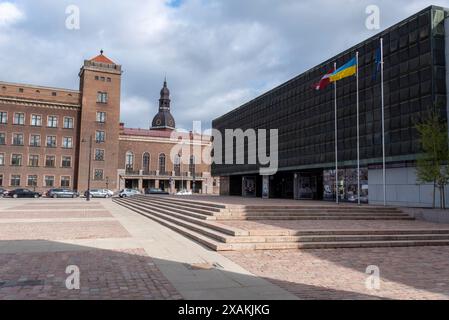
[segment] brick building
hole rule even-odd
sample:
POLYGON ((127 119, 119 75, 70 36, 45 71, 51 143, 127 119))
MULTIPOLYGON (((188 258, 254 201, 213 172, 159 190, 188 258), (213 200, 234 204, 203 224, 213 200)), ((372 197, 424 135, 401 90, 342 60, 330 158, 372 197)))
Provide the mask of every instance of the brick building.
POLYGON ((89 174, 92 188, 106 188, 116 190, 125 186, 142 189, 153 187, 157 187, 174 192, 180 189, 186 189, 201 193, 215 193, 218 189, 218 182, 210 176, 210 165, 202 164, 201 157, 190 157, 187 161, 185 155, 179 158, 171 154, 172 149, 182 140, 192 151, 195 145, 202 150, 210 147, 210 137, 175 131, 175 121, 170 109, 170 93, 165 81, 161 94, 159 111, 153 120, 151 128, 147 130, 127 128, 120 121, 121 65, 116 64, 101 52, 97 57, 85 61, 79 73, 80 81, 79 90, 73 90, 12 83, 0 82, 0 186, 9 189, 24 187, 44 192, 50 188, 61 187, 76 189, 82 192, 88 188, 89 174))

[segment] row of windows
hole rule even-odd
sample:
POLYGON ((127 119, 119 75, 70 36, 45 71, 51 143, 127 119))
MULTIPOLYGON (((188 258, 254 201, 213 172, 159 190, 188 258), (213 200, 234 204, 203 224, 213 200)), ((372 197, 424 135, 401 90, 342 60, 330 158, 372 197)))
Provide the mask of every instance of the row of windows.
MULTIPOLYGON (((135 163, 135 155, 130 151, 126 153, 125 160, 125 164, 126 170, 133 170, 135 163)), ((148 172, 150 171, 151 156, 149 152, 144 152, 142 159, 142 170, 148 172)), ((163 153, 159 155, 158 162, 158 169, 160 173, 166 173, 166 155, 163 153)), ((174 170, 178 175, 181 171, 181 156, 178 155, 174 160, 174 170)), ((189 172, 195 173, 195 158, 192 154, 189 161, 189 172)))
MULTIPOLYGON (((10 166, 23 166, 23 154, 11 154, 10 159, 10 166)), ((39 167, 40 163, 40 155, 36 155, 30 154, 28 157, 28 166, 33 167, 39 167)), ((56 155, 45 155, 45 167, 54 168, 56 167, 56 155)), ((60 166, 63 168, 72 168, 72 156, 61 156, 61 162, 60 166)), ((0 153, 0 166, 6 165, 6 157, 4 153, 0 153)))
MULTIPOLYGON (((18 92, 20 93, 24 93, 24 88, 18 88, 18 92)), ((52 96, 56 96, 59 94, 55 91, 51 92, 52 96)), ((2 90, 5 91, 7 90, 7 87, 6 86, 2 86, 2 90)), ((70 93, 68 93, 67 96, 71 97, 74 96, 70 93)), ((40 90, 35 90, 35 93, 40 93, 40 90)))
MULTIPOLYGON (((24 146, 25 144, 24 133, 13 133, 11 139, 11 144, 15 146, 24 146)), ((29 146, 36 147, 41 147, 42 145, 41 138, 41 134, 29 134, 29 146)), ((46 142, 45 146, 49 148, 57 148, 57 136, 46 136, 46 142)), ((61 147, 67 149, 73 148, 73 137, 63 137, 61 147)), ((0 132, 0 145, 6 145, 7 141, 7 136, 5 132, 0 132)))
MULTIPOLYGON (((56 177, 53 175, 44 175, 42 178, 43 183, 42 186, 45 187, 56 187, 56 177)), ((26 175, 26 186, 31 187, 38 187, 38 183, 39 179, 38 175, 26 175)), ((20 187, 22 184, 22 176, 15 174, 10 175, 10 180, 9 185, 12 187, 20 187)), ((60 176, 59 182, 59 186, 63 188, 71 187, 71 176, 60 176)), ((0 174, 0 186, 4 186, 5 182, 5 178, 3 174, 0 174)))
POLYGON ((109 77, 107 77, 107 78, 103 76, 95 76, 95 80, 100 81, 106 82, 110 82, 113 80, 109 77))
MULTIPOLYGON (((26 116, 25 113, 19 112, 14 112, 13 117, 13 125, 25 125, 25 120, 26 116)), ((36 114, 32 114, 30 117, 30 126, 41 127, 43 119, 42 115, 36 114)), ((47 118, 47 128, 58 128, 58 121, 59 117, 54 115, 48 115, 47 118)), ((63 117, 63 129, 74 129, 74 117, 63 117)), ((0 124, 8 124, 8 112, 4 111, 0 111, 0 124)))
MULTIPOLYGON (((15 112, 13 118, 13 125, 25 125, 25 113, 15 112)), ((32 114, 30 118, 30 126, 37 127, 42 127, 42 115, 32 114)), ((54 116, 50 115, 51 116, 47 116, 47 128, 58 128, 58 116, 54 116)), ((63 129, 74 129, 74 117, 64 117, 63 124, 63 129)), ((99 123, 106 123, 106 112, 96 112, 96 121, 99 123)), ((0 111, 0 124, 8 124, 8 112, 0 111)))

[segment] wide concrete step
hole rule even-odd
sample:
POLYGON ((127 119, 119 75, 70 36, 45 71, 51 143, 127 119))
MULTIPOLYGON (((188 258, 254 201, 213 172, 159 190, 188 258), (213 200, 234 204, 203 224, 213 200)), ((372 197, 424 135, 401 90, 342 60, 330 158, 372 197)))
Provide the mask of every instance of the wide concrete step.
POLYGON ((435 235, 442 234, 444 235, 449 234, 449 229, 398 229, 390 230, 380 229, 340 230, 303 230, 273 229, 268 230, 248 230, 249 235, 262 236, 321 236, 319 235, 328 236, 353 235, 435 235))
POLYGON ((394 207, 389 207, 365 205, 360 206, 354 205, 338 205, 334 204, 330 205, 298 205, 297 206, 291 205, 287 206, 283 205, 261 205, 257 206, 253 205, 247 205, 240 207, 247 210, 274 210, 278 209, 287 210, 339 210, 337 209, 346 210, 359 210, 390 211, 394 211, 401 212, 401 209, 394 207))
POLYGON ((158 217, 190 229, 219 241, 226 242, 228 236, 249 235, 247 231, 222 225, 218 225, 202 220, 197 219, 172 212, 168 210, 164 210, 157 208, 144 207, 140 204, 133 203, 133 200, 128 199, 114 200, 118 203, 132 209, 137 209, 141 212, 144 212, 151 215, 155 215, 158 217))
POLYGON ((400 216, 396 217, 386 216, 378 215, 380 216, 370 215, 339 216, 316 215, 304 216, 285 216, 281 215, 263 216, 248 216, 226 215, 221 215, 216 217, 218 221, 231 221, 246 220, 250 221, 265 220, 288 220, 292 221, 303 220, 398 220, 411 221, 415 218, 408 216, 400 216))
POLYGON ((216 214, 215 216, 227 215, 244 217, 257 216, 300 216, 298 217, 305 216, 350 216, 348 217, 355 216, 374 216, 409 217, 409 215, 404 213, 378 213, 374 212, 370 213, 366 212, 319 212, 321 211, 313 212, 285 212, 279 211, 281 212, 254 212, 242 213, 220 214, 216 214))
MULTIPOLYGON (((260 236, 257 238, 264 239, 266 243, 298 242, 343 242, 366 241, 370 242, 373 241, 377 241, 422 240, 449 240, 449 234, 411 234, 395 235, 389 234, 391 235, 320 235, 298 236, 260 236)), ((253 241, 256 242, 262 242, 260 241, 253 241)))
POLYGON ((327 249, 350 248, 368 248, 391 247, 403 247, 426 246, 449 246, 449 240, 401 240, 399 241, 359 241, 337 242, 316 242, 318 243, 310 242, 306 243, 302 242, 294 243, 267 243, 245 244, 239 244, 239 246, 233 246, 233 250, 237 251, 244 250, 281 250, 304 249, 327 249))
POLYGON ((185 199, 186 198, 175 198, 168 196, 143 195, 139 195, 135 197, 138 198, 150 198, 164 200, 162 201, 173 203, 182 203, 187 205, 196 206, 200 208, 221 209, 226 209, 228 205, 215 203, 201 201, 185 199))
POLYGON ((171 211, 190 216, 198 219, 207 220, 216 220, 216 217, 214 217, 212 212, 203 213, 203 210, 195 209, 185 209, 181 206, 169 204, 161 202, 143 199, 139 199, 135 198, 137 199, 133 199, 133 202, 141 204, 143 206, 153 208, 170 209, 171 211))

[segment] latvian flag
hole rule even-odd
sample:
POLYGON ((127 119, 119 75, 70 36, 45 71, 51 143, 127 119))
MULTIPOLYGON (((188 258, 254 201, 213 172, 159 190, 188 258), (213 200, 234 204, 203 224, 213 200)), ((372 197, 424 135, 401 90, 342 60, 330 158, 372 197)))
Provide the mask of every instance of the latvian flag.
POLYGON ((319 82, 313 85, 314 89, 318 91, 321 90, 325 89, 331 82, 330 76, 333 74, 334 70, 330 70, 328 73, 323 76, 319 82))

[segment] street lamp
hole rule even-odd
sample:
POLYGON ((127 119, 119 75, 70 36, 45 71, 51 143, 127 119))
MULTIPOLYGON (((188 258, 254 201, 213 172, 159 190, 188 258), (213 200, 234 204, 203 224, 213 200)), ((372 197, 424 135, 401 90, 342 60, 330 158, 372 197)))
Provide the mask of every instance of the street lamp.
MULTIPOLYGON (((90 201, 91 200, 90 193, 91 172, 91 168, 92 152, 92 135, 90 135, 89 142, 89 155, 88 174, 88 183, 86 201, 90 201)), ((87 142, 84 138, 82 141, 82 143, 86 143, 87 142)))

